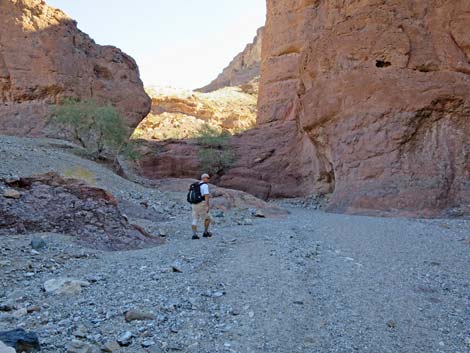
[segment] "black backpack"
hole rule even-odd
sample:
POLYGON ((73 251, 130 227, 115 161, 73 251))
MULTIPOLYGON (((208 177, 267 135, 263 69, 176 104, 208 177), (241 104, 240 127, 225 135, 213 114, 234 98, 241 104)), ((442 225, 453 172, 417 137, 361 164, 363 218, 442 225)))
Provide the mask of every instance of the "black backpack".
POLYGON ((197 204, 201 202, 205 199, 203 195, 201 193, 201 185, 205 184, 207 183, 194 182, 196 183, 191 184, 187 195, 187 201, 192 204, 197 204))

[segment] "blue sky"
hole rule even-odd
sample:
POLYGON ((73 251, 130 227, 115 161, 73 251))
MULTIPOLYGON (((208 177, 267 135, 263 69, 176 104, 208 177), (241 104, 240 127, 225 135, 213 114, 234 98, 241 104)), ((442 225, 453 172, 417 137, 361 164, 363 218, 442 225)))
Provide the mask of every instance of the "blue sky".
POLYGON ((251 42, 256 33, 256 29, 264 24, 266 9, 265 0, 85 0, 45 0, 50 5, 61 9, 78 22, 78 27, 92 37, 97 43, 115 45, 133 57, 138 62, 145 85, 171 86, 181 88, 195 88, 205 85, 215 78, 237 53, 241 51, 247 43, 251 42))

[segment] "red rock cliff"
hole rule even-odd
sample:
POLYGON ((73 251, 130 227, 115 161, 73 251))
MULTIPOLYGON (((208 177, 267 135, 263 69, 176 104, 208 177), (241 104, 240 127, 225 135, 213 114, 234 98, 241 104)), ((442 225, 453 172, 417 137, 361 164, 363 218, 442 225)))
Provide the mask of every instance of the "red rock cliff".
POLYGON ((224 180, 230 186, 259 191, 261 185, 270 196, 293 196, 314 191, 333 191, 331 210, 345 212, 372 212, 429 215, 470 212, 470 194, 470 53, 470 2, 466 0, 379 1, 375 0, 353 1, 319 0, 267 0, 268 12, 263 45, 259 99, 258 136, 273 134, 273 129, 286 131, 282 139, 274 141, 265 138, 263 148, 271 153, 257 164, 250 149, 245 148, 242 161, 224 180))
POLYGON ((115 47, 98 45, 87 35, 77 29, 76 23, 61 11, 48 6, 41 0, 0 0, 0 134, 33 135, 40 134, 49 113, 49 105, 55 103, 62 97, 94 98, 98 101, 115 104, 126 117, 130 126, 135 126, 150 112, 150 99, 145 93, 139 75, 138 67, 133 59, 115 47))
POLYGON ((258 30, 253 42, 247 45, 243 51, 236 56, 217 78, 208 85, 202 88, 198 89, 198 91, 205 92, 211 92, 226 87, 240 86, 248 83, 260 76, 260 68, 262 44, 264 32, 264 27, 258 28, 258 30))

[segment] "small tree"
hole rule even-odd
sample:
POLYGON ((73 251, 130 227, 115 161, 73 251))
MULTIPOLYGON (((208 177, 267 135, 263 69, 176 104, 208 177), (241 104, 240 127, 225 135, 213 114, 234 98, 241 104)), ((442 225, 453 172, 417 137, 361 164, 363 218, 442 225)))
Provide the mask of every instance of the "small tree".
POLYGON ((98 105, 96 101, 92 100, 86 100, 80 101, 68 98, 62 103, 53 108, 51 120, 52 124, 62 129, 64 134, 78 143, 92 155, 97 158, 103 158, 110 155, 114 158, 122 151, 127 151, 131 149, 129 143, 129 133, 123 118, 114 106, 110 105, 98 105))
POLYGON ((197 141, 201 148, 198 155, 201 169, 211 174, 219 174, 232 166, 235 160, 235 154, 229 142, 230 135, 228 133, 222 132, 205 124, 197 133, 197 141))

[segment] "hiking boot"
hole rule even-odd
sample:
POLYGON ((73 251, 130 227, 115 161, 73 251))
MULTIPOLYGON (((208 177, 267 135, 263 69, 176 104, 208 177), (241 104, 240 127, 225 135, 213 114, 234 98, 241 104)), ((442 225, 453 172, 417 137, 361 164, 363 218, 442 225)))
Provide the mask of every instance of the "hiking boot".
POLYGON ((201 238, 196 234, 195 233, 192 237, 193 240, 197 240, 201 238))
POLYGON ((212 233, 208 231, 206 231, 202 234, 204 235, 202 236, 207 238, 208 237, 212 237, 212 233))

